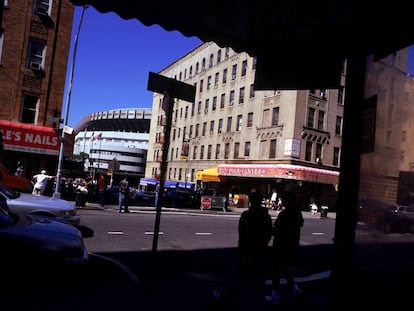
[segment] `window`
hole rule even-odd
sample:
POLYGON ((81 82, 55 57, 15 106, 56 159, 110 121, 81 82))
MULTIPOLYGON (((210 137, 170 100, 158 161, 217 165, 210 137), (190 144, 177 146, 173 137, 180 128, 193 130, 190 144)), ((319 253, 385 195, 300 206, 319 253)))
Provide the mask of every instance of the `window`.
POLYGON ((225 93, 222 93, 221 95, 220 108, 224 108, 225 104, 225 93))
POLYGON ((213 66, 214 59, 214 55, 212 54, 211 53, 209 60, 209 68, 213 66))
POLYGON ((253 57, 253 61, 252 68, 254 70, 256 70, 257 62, 257 57, 253 57))
POLYGON ((326 89, 321 89, 320 92, 320 96, 321 98, 326 100, 327 98, 327 93, 326 89))
POLYGON ((230 49, 231 48, 227 47, 225 49, 225 58, 228 58, 230 53, 230 49))
POLYGON ((245 88, 243 87, 241 87, 239 91, 239 104, 245 103, 244 102, 245 92, 245 88))
POLYGON ((276 139, 272 139, 270 142, 269 154, 269 158, 271 159, 276 158, 276 141, 277 143, 276 139))
POLYGON ((234 154, 233 158, 236 159, 240 158, 239 157, 239 155, 240 143, 239 142, 235 142, 234 147, 234 154))
POLYGON ((204 113, 208 113, 209 109, 209 99, 206 99, 205 102, 205 106, 204 113))
POLYGON ((222 133, 223 127, 223 119, 219 119, 218 126, 218 132, 216 133, 220 134, 222 133))
POLYGON ((37 120, 37 114, 39 98, 36 96, 29 95, 25 94, 24 96, 23 103, 23 108, 21 122, 24 123, 28 123, 35 124, 37 120))
POLYGON ((237 64, 234 64, 232 67, 232 80, 235 80, 237 76, 237 64))
POLYGON ((46 16, 49 16, 50 14, 50 1, 48 0, 36 0, 34 3, 34 14, 46 16))
POLYGON ((222 52, 220 48, 217 52, 217 63, 220 63, 221 61, 221 52, 222 52))
POLYGON ((336 119, 335 130, 335 134, 337 135, 341 135, 342 129, 342 118, 341 116, 337 116, 336 119))
POLYGON ((203 122, 202 132, 202 136, 206 136, 207 126, 207 122, 203 122))
POLYGON ((195 137, 198 137, 199 135, 199 128, 200 124, 197 123, 195 129, 195 137))
POLYGON ((230 93, 229 105, 232 106, 234 105, 235 91, 233 90, 231 90, 230 93))
POLYGON ((215 87, 217 87, 219 82, 219 73, 218 71, 215 75, 214 84, 215 87))
POLYGON ((274 107, 272 111, 272 126, 275 126, 279 125, 279 107, 274 107))
POLYGON ((208 145, 207 155, 207 159, 211 159, 212 151, 212 145, 208 145))
POLYGON ((220 144, 217 144, 216 147, 216 159, 219 159, 220 157, 220 148, 221 148, 220 144))
POLYGON ((255 97, 255 93, 254 84, 251 84, 250 87, 249 97, 252 98, 254 98, 255 97))
POLYGON ((205 81, 201 80, 200 79, 199 90, 200 94, 203 90, 203 82, 205 81))
POLYGON ((184 117, 187 118, 188 117, 189 107, 190 106, 186 106, 185 109, 184 117))
POLYGON ((207 90, 210 89, 212 80, 212 76, 208 76, 207 81, 207 90))
POLYGON ((193 154, 192 158, 195 159, 196 159, 197 154, 198 150, 198 146, 194 146, 193 149, 193 154))
POLYGON ((224 85, 227 81, 227 69, 226 67, 223 71, 222 82, 224 85))
POLYGON ((189 133, 189 137, 193 137, 193 125, 190 125, 189 133))
POLYGON ((199 100, 197 110, 197 114, 200 114, 202 109, 202 102, 200 101, 199 100))
POLYGON ((242 69, 241 74, 242 78, 244 76, 246 76, 247 68, 247 60, 244 60, 242 63, 242 69))
POLYGON ((214 130, 215 122, 213 119, 211 122, 210 120, 210 127, 209 134, 212 135, 214 134, 214 130))
POLYGON ((232 118, 231 116, 227 118, 227 130, 225 131, 230 132, 231 132, 232 124, 232 118))
POLYGON ((235 130, 240 131, 241 131, 243 120, 242 115, 238 115, 237 118, 237 129, 235 130))
POLYGON ((190 65, 189 72, 189 76, 191 79, 193 71, 193 67, 191 66, 190 65))
POLYGON ((315 111, 315 109, 311 107, 309 107, 308 110, 308 114, 307 125, 308 127, 312 127, 313 129, 314 125, 315 111))
POLYGON ((320 163, 322 159, 322 144, 320 143, 316 143, 315 157, 315 161, 320 163))
POLYGON ((29 45, 29 49, 28 62, 27 67, 31 69, 39 70, 39 69, 43 68, 44 55, 45 51, 45 43, 42 41, 35 39, 31 39, 29 45))
POLYGON ((307 141, 306 143, 305 150, 305 160, 307 161, 311 161, 312 151, 313 143, 311 141, 307 141))
POLYGON ((338 104, 342 105, 343 104, 344 96, 344 86, 340 86, 338 90, 338 99, 337 97, 338 104))
POLYGON ((217 96, 215 96, 213 97, 212 106, 212 111, 216 111, 217 107, 217 96))
POLYGON ((250 147, 251 143, 249 142, 245 142, 244 155, 245 157, 249 157, 250 155, 250 147))
POLYGON ((339 165, 340 149, 338 147, 334 147, 333 154, 333 165, 338 166, 339 166, 339 165))
POLYGON ((225 144, 224 159, 229 159, 230 148, 230 144, 228 143, 225 144))
POLYGON ((204 147, 206 146, 202 145, 200 147, 200 159, 199 157, 200 160, 204 159, 204 147))
POLYGON ((247 122, 246 127, 252 127, 253 125, 253 112, 249 112, 251 113, 248 113, 247 118, 247 122))
POLYGON ((195 110, 195 103, 193 102, 191 106, 191 116, 194 116, 195 110))
POLYGON ((324 129, 324 122, 325 112, 321 110, 318 113, 318 124, 317 129, 322 130, 324 129))
POLYGON ((202 68, 201 69, 202 71, 205 70, 206 62, 205 58, 203 58, 202 61, 202 68))
POLYGON ((196 66, 195 73, 197 74, 199 71, 199 64, 197 61, 196 66))

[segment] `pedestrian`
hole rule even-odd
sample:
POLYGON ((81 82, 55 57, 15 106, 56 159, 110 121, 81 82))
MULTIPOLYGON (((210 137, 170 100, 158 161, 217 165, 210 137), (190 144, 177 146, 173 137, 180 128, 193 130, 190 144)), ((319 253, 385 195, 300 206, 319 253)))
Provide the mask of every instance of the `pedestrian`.
POLYGON ((38 195, 43 195, 45 191, 47 185, 50 179, 51 180, 55 177, 46 174, 46 170, 42 170, 40 174, 37 174, 33 176, 33 181, 35 182, 33 190, 33 194, 38 195))
POLYGON ((129 189, 128 182, 126 178, 123 178, 119 184, 119 192, 118 209, 118 213, 121 213, 122 211, 122 206, 124 206, 124 212, 127 213, 129 212, 128 205, 129 189))
POLYGON ((216 300, 220 303, 225 305, 229 303, 234 299, 236 294, 241 292, 242 288, 253 288, 262 287, 264 292, 265 279, 263 270, 265 257, 272 234, 272 220, 267 208, 263 208, 261 203, 263 198, 259 193, 252 193, 250 196, 249 208, 240 215, 238 226, 238 262, 234 277, 228 287, 222 292, 215 290, 213 294, 216 300))
POLYGON ((285 278, 294 296, 302 293, 302 290, 298 286, 293 275, 290 270, 291 265, 295 259, 296 253, 299 247, 301 231, 304 221, 300 207, 295 198, 295 194, 291 191, 288 191, 282 194, 283 208, 279 213, 274 223, 273 228, 272 259, 272 290, 271 295, 264 298, 271 304, 279 304, 281 300, 280 281, 281 275, 285 278))
POLYGON ((104 175, 101 173, 99 178, 98 181, 98 197, 99 203, 102 207, 104 206, 106 187, 107 189, 107 183, 104 175))
POLYGON ((275 189, 273 189, 272 192, 270 200, 270 208, 273 210, 278 209, 276 208, 277 202, 277 193, 275 189))
POLYGON ((23 164, 19 161, 18 160, 16 168, 15 175, 16 176, 22 177, 24 169, 23 164))

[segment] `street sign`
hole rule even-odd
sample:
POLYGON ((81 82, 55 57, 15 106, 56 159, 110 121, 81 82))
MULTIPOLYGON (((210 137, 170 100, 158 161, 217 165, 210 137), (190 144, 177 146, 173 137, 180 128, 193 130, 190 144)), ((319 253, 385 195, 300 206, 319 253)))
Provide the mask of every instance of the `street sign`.
POLYGON ((60 121, 61 119, 57 117, 47 116, 47 121, 55 123, 60 123, 60 121))
POLYGON ((166 90, 171 97, 181 99, 190 102, 194 102, 195 98, 195 93, 196 89, 194 85, 189 84, 170 78, 151 72, 149 72, 148 84, 147 89, 150 91, 156 92, 161 94, 165 94, 166 90))

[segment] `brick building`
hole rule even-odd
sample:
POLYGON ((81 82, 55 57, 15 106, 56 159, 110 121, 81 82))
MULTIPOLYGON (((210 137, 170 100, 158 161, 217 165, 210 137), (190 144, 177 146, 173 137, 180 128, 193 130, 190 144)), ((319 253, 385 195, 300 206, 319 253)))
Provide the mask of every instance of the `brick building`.
POLYGON ((39 169, 45 169, 52 174, 56 172, 60 145, 60 135, 50 129, 59 129, 64 99, 65 84, 72 29, 74 6, 70 1, 58 0, 15 0, 11 1, 3 0, 0 5, 0 128, 3 132, 5 146, 1 161, 8 169, 13 170, 18 160, 24 164, 24 176, 29 177, 39 169))

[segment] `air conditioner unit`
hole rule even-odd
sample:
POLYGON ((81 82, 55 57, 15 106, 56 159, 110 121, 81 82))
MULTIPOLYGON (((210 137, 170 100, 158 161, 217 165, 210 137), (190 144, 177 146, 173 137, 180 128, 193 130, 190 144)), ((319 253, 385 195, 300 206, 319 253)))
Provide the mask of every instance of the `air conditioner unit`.
POLYGON ((35 70, 41 70, 41 64, 36 62, 30 62, 29 65, 30 69, 35 70))

